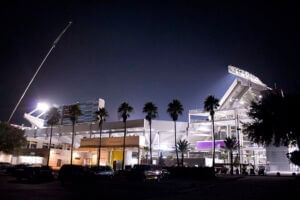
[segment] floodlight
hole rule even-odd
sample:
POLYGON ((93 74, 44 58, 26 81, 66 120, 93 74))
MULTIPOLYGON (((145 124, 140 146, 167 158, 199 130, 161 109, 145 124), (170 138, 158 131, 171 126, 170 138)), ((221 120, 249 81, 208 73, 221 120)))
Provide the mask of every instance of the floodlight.
POLYGON ((40 111, 45 112, 49 110, 49 105, 46 103, 40 103, 42 102, 38 103, 36 109, 40 111))

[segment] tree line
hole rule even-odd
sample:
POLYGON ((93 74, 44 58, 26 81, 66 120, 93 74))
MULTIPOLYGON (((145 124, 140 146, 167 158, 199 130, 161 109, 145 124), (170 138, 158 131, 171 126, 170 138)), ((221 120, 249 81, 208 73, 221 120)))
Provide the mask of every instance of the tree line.
MULTIPOLYGON (((299 117, 300 109, 299 105, 300 101, 300 96, 293 94, 283 94, 282 90, 276 89, 272 90, 267 90, 262 93, 262 98, 257 101, 252 101, 248 114, 252 121, 252 122, 242 124, 244 127, 243 132, 248 135, 249 138, 252 142, 266 146, 270 145, 281 146, 291 146, 289 145, 300 147, 300 134, 299 117)), ((295 164, 300 166, 300 153, 298 149, 293 152, 287 152, 287 157, 295 164)))

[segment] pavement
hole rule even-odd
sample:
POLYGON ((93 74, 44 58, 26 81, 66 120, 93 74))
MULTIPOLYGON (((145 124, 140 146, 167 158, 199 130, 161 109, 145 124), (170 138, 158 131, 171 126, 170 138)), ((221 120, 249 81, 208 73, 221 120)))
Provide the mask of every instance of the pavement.
POLYGON ((144 183, 142 182, 132 182, 124 180, 109 180, 92 183, 83 183, 79 185, 74 185, 62 186, 59 181, 48 182, 31 184, 24 181, 18 182, 12 177, 5 175, 0 175, 0 199, 3 200, 9 199, 42 200, 54 199, 58 200, 63 199, 125 199, 170 199, 174 200, 179 199, 195 199, 199 200, 212 199, 228 199, 232 200, 239 199, 271 199, 280 197, 289 198, 295 198, 294 195, 299 194, 298 189, 300 185, 299 177, 251 176, 219 176, 214 179, 206 180, 172 179, 166 180, 158 183, 152 181, 144 183))

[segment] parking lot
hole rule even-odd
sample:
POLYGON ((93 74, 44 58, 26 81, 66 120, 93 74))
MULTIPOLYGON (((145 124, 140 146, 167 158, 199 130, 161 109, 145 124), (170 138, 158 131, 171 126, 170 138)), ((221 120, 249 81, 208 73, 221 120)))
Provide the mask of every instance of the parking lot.
POLYGON ((25 181, 16 181, 15 178, 5 175, 0 175, 0 184, 1 200, 8 199, 84 199, 96 198, 117 199, 125 198, 128 199, 182 199, 186 198, 191 199, 268 199, 280 197, 291 198, 296 194, 300 185, 300 180, 294 177, 256 176, 223 176, 210 180, 201 180, 170 179, 158 183, 153 181, 146 182, 130 181, 120 178, 116 178, 112 180, 104 180, 92 183, 83 183, 76 185, 70 184, 63 187, 60 182, 56 180, 50 182, 34 183, 29 183, 25 181))

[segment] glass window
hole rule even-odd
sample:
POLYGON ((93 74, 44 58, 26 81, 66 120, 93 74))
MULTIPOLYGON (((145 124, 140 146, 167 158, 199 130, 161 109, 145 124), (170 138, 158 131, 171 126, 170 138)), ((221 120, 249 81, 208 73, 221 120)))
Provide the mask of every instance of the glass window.
POLYGON ((30 146, 31 149, 36 149, 37 147, 37 143, 31 143, 30 146))

